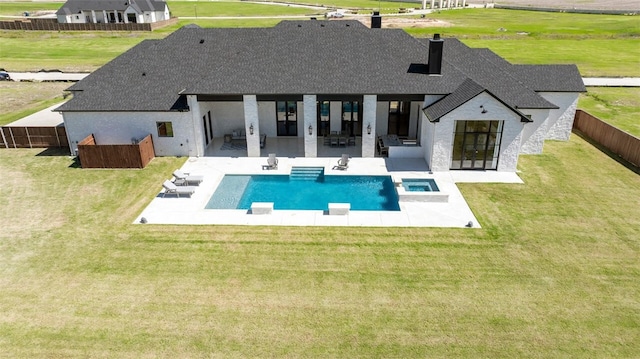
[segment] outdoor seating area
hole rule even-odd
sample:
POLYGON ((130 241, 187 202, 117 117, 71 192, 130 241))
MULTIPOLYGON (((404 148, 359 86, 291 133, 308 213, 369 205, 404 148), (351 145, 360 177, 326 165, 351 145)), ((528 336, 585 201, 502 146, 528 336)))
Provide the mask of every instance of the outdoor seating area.
POLYGON ((164 191, 162 196, 163 198, 168 194, 175 194, 177 198, 181 195, 185 195, 189 197, 195 193, 196 188, 192 186, 178 186, 174 183, 169 180, 165 180, 163 184, 164 191))
POLYGON ((163 187, 164 191, 162 194, 163 199, 167 194, 174 194, 178 199, 181 195, 185 195, 189 197, 195 193, 197 186, 201 184, 204 180, 204 176, 200 175, 193 175, 189 172, 185 172, 179 169, 177 169, 172 173, 174 178, 173 181, 169 180, 165 180, 163 183, 163 187))
POLYGON ((174 178, 175 176, 174 184, 179 185, 200 184, 204 179, 204 177, 199 175, 190 175, 190 173, 186 173, 181 171, 182 170, 175 170, 173 173, 174 178))
POLYGON ((337 131, 333 131, 329 135, 325 135, 323 139, 323 144, 326 146, 336 147, 340 147, 355 146, 356 144, 356 137, 343 134, 337 131))

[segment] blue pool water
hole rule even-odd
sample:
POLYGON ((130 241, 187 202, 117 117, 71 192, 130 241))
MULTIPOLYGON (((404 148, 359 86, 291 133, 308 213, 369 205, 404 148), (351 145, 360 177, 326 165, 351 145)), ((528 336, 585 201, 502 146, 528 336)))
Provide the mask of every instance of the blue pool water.
POLYGON ((406 191, 415 192, 438 192, 439 190, 434 179, 408 179, 402 178, 402 184, 406 191))
POLYGON ((252 202, 273 202, 275 210, 328 210, 328 203, 350 203, 352 210, 366 210, 399 211, 398 196, 390 176, 357 176, 343 175, 337 176, 327 175, 315 180, 303 180, 292 178, 288 175, 225 175, 220 184, 210 199, 205 208, 210 209, 250 209, 252 202))

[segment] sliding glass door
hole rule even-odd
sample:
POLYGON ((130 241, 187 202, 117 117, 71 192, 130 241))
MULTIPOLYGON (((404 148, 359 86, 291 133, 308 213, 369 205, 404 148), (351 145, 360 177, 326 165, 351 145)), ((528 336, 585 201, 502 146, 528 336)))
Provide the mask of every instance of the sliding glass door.
POLYGON ((453 146, 453 151, 451 169, 476 170, 493 170, 497 169, 501 137, 503 125, 503 121, 456 121, 456 127, 453 146))
POLYGON ((277 101, 276 109, 277 127, 277 136, 297 136, 297 101, 277 101))

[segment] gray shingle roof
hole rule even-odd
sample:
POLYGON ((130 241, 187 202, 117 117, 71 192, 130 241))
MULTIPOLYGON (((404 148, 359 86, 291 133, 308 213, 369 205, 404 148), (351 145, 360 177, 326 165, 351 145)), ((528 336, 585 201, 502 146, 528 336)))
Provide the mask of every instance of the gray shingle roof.
MULTIPOLYGON (((500 101, 502 101, 489 91, 471 79, 467 79, 454 91, 450 94, 423 109, 424 113, 430 122, 438 122, 440 118, 464 104, 481 93, 486 92, 493 97, 500 101)), ((522 121, 528 122, 528 119, 521 113, 517 109, 513 108, 507 104, 504 104, 520 116, 522 121)))
MULTIPOLYGON (((70 88, 74 93, 74 98, 61 107, 61 111, 166 111, 180 109, 177 105, 185 94, 226 95, 254 94, 259 95, 290 94, 347 95, 377 94, 382 95, 397 95, 452 94, 469 78, 511 107, 556 108, 521 81, 530 75, 527 68, 517 68, 509 64, 497 65, 477 52, 454 39, 445 39, 442 75, 432 76, 416 70, 424 66, 428 59, 428 42, 413 38, 401 29, 370 29, 355 21, 318 21, 285 21, 272 28, 206 29, 195 27, 184 27, 162 40, 146 40, 110 62, 70 88)), ((576 76, 573 71, 567 71, 567 77, 576 76)))
POLYGON ((67 2, 58 10, 56 14, 61 15, 66 15, 77 14, 82 11, 88 11, 92 10, 97 11, 115 11, 124 11, 130 6, 131 6, 140 12, 145 11, 164 11, 166 2, 162 0, 67 0, 67 2))

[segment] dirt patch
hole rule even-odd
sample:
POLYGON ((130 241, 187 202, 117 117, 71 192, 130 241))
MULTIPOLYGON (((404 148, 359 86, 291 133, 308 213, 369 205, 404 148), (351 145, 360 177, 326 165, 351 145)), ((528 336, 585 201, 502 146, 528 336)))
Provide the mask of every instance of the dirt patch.
MULTIPOLYGON (((446 21, 430 18, 412 18, 396 17, 388 16, 383 19, 382 24, 382 28, 417 28, 440 27, 449 27, 453 25, 446 21)), ((356 19, 365 25, 365 26, 370 27, 371 21, 371 17, 359 17, 356 19)))
POLYGON ((0 95, 3 100, 3 106, 0 106, 0 115, 13 112, 19 109, 23 109, 27 108, 31 105, 63 95, 65 89, 71 86, 74 83, 64 82, 44 82, 40 83, 34 82, 24 82, 4 81, 0 83, 0 95))

